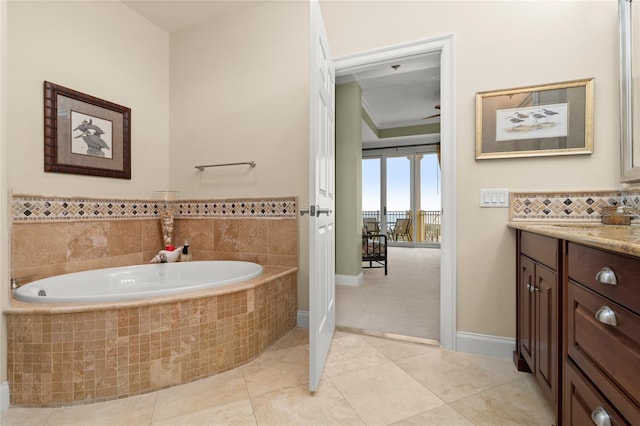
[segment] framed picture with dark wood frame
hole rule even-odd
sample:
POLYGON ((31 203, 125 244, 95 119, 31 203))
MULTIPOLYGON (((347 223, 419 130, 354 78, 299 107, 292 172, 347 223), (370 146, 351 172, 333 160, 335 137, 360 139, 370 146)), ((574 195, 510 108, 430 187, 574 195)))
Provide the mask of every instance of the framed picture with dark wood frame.
POLYGON ((542 85, 494 91, 478 92, 476 96, 476 159, 486 159, 583 154, 593 154, 593 112, 594 78, 542 85))
POLYGON ((45 81, 44 86, 44 155, 45 171, 127 179, 131 179, 131 112, 129 108, 45 81))

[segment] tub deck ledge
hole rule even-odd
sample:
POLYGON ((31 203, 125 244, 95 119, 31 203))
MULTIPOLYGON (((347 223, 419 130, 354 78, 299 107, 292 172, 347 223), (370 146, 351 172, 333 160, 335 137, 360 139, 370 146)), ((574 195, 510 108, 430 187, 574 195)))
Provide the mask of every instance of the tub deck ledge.
POLYGON ((257 287, 291 273, 299 271, 297 267, 275 266, 263 266, 263 272, 260 276, 250 280, 238 283, 226 285, 221 287, 162 296, 156 296, 144 299, 137 299, 114 302, 90 303, 31 303, 19 301, 12 296, 9 305, 2 313, 14 315, 41 313, 65 313, 84 312, 88 310, 99 311, 146 306, 199 299, 205 296, 219 296, 257 287))

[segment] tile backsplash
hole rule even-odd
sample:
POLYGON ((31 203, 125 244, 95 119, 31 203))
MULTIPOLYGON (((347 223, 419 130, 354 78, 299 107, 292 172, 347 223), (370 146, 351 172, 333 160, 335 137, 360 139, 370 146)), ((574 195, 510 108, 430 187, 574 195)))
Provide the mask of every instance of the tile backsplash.
POLYGON ((601 222, 601 210, 603 206, 616 205, 630 205, 636 207, 640 205, 640 196, 637 192, 619 191, 584 191, 582 192, 511 192, 510 197, 510 221, 539 221, 543 220, 562 221, 586 221, 601 222))
MULTIPOLYGON (((14 194, 11 201, 12 213, 12 277, 16 277, 21 284, 50 276, 73 272, 117 266, 125 266, 149 262, 163 246, 160 224, 160 214, 165 210, 165 202, 156 200, 128 200, 50 197, 14 194)), ((298 222, 296 197, 261 198, 252 199, 181 200, 168 203, 166 207, 175 213, 173 244, 180 247, 185 240, 189 240, 193 260, 249 260, 268 266, 298 266, 298 222)))

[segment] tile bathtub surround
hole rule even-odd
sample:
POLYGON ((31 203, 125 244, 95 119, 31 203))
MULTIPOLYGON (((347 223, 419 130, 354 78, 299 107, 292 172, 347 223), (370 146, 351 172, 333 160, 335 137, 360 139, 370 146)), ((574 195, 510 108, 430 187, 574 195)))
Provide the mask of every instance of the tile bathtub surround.
POLYGON ((11 230, 12 257, 11 261, 12 269, 11 276, 17 278, 20 284, 47 277, 67 273, 118 266, 127 266, 148 262, 162 247, 160 224, 158 219, 143 219, 141 220, 116 220, 81 222, 73 221, 49 223, 14 223, 11 230))
POLYGON ((174 229, 174 240, 176 245, 181 245, 188 239, 193 260, 243 260, 255 262, 263 265, 286 266, 298 266, 298 219, 280 219, 176 219, 174 229))
MULTIPOLYGON (((146 263, 163 247, 159 212, 163 211, 164 205, 159 207, 156 200, 116 200, 61 198, 18 195, 12 197, 13 222, 12 227, 12 277, 17 277, 21 283, 64 273, 118 266, 125 266, 146 263)), ((189 239, 193 260, 249 260, 265 265, 298 266, 298 222, 295 197, 280 197, 271 199, 236 199, 175 201, 169 206, 175 211, 174 245, 179 246, 189 239)))
POLYGON ((637 192, 623 191, 598 191, 586 192, 510 192, 510 221, 539 221, 543 220, 560 221, 583 221, 601 222, 601 210, 603 206, 616 205, 622 204, 636 206, 640 206, 640 197, 637 192))
POLYGON ((10 307, 6 312, 8 344, 8 377, 12 405, 20 406, 57 406, 120 399, 190 382, 232 369, 255 358, 284 335, 295 327, 297 308, 297 268, 265 268, 265 274, 232 293, 212 295, 201 291, 198 299, 192 295, 161 298, 156 304, 151 301, 129 302, 119 307, 110 305, 84 312, 79 308, 36 306, 25 304, 10 307))

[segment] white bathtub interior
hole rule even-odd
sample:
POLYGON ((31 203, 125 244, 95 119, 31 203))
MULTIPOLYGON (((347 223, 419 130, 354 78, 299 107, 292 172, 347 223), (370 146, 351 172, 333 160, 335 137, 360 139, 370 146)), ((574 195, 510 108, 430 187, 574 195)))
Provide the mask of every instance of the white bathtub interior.
POLYGON ((168 295, 217 287, 249 280, 260 276, 264 269, 257 263, 241 261, 193 261, 195 262, 149 264, 101 269, 60 275, 35 281, 18 288, 15 292, 15 298, 20 301, 34 303, 79 303, 112 302, 168 295))

